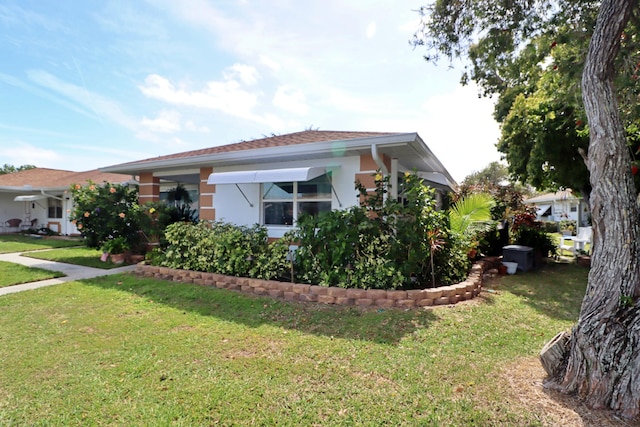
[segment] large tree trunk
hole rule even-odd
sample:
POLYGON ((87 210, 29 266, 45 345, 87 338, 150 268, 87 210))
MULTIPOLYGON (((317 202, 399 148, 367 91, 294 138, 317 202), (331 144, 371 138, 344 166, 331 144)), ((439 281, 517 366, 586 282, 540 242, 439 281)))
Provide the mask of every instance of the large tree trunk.
POLYGON ((604 0, 601 5, 597 23, 591 41, 582 80, 584 102, 591 135, 587 161, 590 172, 592 189, 590 197, 593 225, 593 253, 586 294, 581 309, 580 317, 572 332, 566 370, 556 386, 565 392, 578 394, 592 408, 611 408, 629 419, 640 416, 640 288, 639 213, 630 169, 631 161, 619 112, 613 83, 614 63, 625 27, 637 0, 604 0))

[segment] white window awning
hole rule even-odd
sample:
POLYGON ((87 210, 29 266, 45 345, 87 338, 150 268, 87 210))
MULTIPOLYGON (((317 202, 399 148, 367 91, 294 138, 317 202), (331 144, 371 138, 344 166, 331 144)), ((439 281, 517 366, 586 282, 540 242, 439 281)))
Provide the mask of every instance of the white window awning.
POLYGON ((23 195, 19 196, 15 196, 14 201, 19 202, 31 202, 40 200, 47 199, 47 196, 43 195, 23 195))
POLYGON ((536 205, 537 214, 538 216, 542 216, 546 214, 549 210, 551 207, 551 205, 538 205, 537 207, 536 205))
POLYGON ((302 167, 300 168, 274 169, 266 170, 240 171, 211 173, 208 178, 207 184, 239 184, 254 183, 277 182, 306 182, 327 173, 327 169, 323 167, 302 167))

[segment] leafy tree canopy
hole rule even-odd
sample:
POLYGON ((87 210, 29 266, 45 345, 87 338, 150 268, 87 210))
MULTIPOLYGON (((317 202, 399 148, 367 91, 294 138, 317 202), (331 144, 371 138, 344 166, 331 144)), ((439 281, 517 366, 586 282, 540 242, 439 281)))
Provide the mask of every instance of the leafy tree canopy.
POLYGON ((21 171, 36 168, 36 166, 34 165, 24 165, 17 167, 5 163, 3 167, 1 168, 0 169, 0 175, 3 174, 7 174, 21 171))
MULTIPOLYGON (((509 172, 513 178, 542 190, 572 188, 587 197, 590 193, 589 174, 583 158, 588 152, 589 129, 582 104, 580 80, 588 45, 600 2, 579 0, 554 1, 540 0, 531 2, 519 1, 498 2, 486 0, 474 1, 439 0, 420 9, 423 21, 412 42, 427 49, 425 59, 435 62, 444 57, 449 60, 464 57, 468 59, 462 77, 462 82, 475 81, 486 96, 497 96, 494 118, 503 125, 498 150, 505 154, 509 172)), ((640 67, 638 51, 637 21, 632 19, 623 37, 616 81, 623 112, 622 116, 633 155, 640 144, 640 112, 637 101, 640 88, 637 83, 640 67)))

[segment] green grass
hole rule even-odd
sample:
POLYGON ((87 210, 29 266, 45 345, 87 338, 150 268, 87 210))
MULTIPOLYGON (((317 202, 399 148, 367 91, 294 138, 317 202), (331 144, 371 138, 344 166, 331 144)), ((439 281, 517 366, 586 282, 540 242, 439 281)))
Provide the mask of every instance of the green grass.
POLYGON ((5 253, 20 252, 44 249, 68 247, 81 245, 82 241, 79 239, 59 239, 44 237, 33 237, 20 234, 7 234, 3 235, 0 235, 0 253, 5 253))
POLYGON ((0 425, 131 426, 341 425, 448 426, 475 425, 543 425, 546 416, 524 407, 505 377, 503 368, 536 356, 543 345, 559 331, 570 327, 577 318, 588 270, 566 264, 547 266, 541 271, 505 276, 493 284, 496 291, 468 304, 425 310, 375 310, 284 302, 199 286, 116 275, 0 297, 0 425))
POLYGON ((34 258, 84 266, 98 268, 109 269, 123 266, 112 263, 109 259, 106 263, 99 260, 102 253, 102 251, 85 247, 75 247, 73 248, 65 248, 46 251, 33 252, 25 255, 34 258))
POLYGON ((63 273, 37 268, 32 268, 8 262, 0 261, 0 288, 19 284, 42 280, 64 276, 63 273))

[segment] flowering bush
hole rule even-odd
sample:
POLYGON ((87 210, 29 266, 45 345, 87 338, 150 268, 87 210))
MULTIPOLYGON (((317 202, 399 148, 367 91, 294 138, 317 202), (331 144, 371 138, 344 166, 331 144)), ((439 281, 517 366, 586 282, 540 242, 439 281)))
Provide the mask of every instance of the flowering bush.
POLYGON ((106 183, 101 186, 89 181, 87 185, 75 184, 71 186, 75 206, 70 216, 72 221, 85 239, 85 243, 88 247, 99 248, 106 242, 115 238, 122 237, 130 248, 139 244, 140 236, 139 206, 137 202, 138 196, 137 190, 117 184, 106 183))

